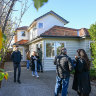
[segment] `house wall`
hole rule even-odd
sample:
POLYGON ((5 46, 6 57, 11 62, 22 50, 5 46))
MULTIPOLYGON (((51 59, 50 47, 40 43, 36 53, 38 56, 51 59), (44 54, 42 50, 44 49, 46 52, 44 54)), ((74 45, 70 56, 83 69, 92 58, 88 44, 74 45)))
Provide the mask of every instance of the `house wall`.
POLYGON ((91 58, 90 45, 90 40, 91 42, 90 38, 86 38, 88 39, 84 38, 80 40, 80 48, 84 49, 86 52, 89 58, 90 60, 91 58))
MULTIPOLYGON (((50 41, 53 42, 58 42, 56 41, 61 42, 63 41, 65 44, 65 46, 67 50, 67 55, 71 57, 73 60, 74 58, 74 57, 76 54, 76 50, 79 49, 79 42, 81 42, 77 39, 69 39, 71 40, 67 39, 62 39, 64 38, 60 39, 56 38, 58 39, 44 40, 44 52, 45 54, 46 48, 46 42, 50 41)), ((47 58, 45 55, 44 53, 44 57, 43 61, 44 65, 44 70, 56 70, 56 67, 53 62, 54 62, 54 58, 47 58)))
POLYGON ((23 39, 24 40, 28 40, 28 38, 29 36, 27 31, 25 31, 25 36, 20 36, 22 35, 21 32, 25 30, 21 30, 17 32, 17 41, 19 41, 23 39))
POLYGON ((77 52, 76 51, 81 48, 84 49, 85 49, 85 50, 89 57, 91 56, 90 53, 89 45, 90 43, 90 39, 83 39, 79 40, 81 39, 75 39, 77 38, 74 39, 68 38, 64 39, 64 38, 59 39, 61 38, 57 38, 55 39, 44 39, 41 41, 32 43, 31 45, 30 43, 29 49, 31 49, 30 52, 34 51, 32 50, 36 51, 36 44, 41 43, 43 44, 42 49, 43 56, 42 57, 42 61, 43 67, 45 71, 48 70, 56 70, 56 67, 53 62, 54 62, 54 57, 52 58, 46 57, 46 42, 64 42, 65 44, 65 48, 66 46, 68 56, 72 58, 73 60, 74 58, 77 54, 77 52))
POLYGON ((29 33, 30 35, 29 41, 30 39, 30 41, 38 36, 49 29, 56 25, 59 26, 63 26, 64 28, 64 22, 63 22, 60 20, 55 16, 49 14, 49 15, 46 16, 37 21, 36 26, 35 25, 36 29, 34 31, 34 26, 31 28, 29 33), (38 25, 39 23, 43 23, 43 28, 39 28, 38 25))
POLYGON ((37 29, 37 34, 38 36, 47 30, 51 28, 56 25, 59 26, 63 26, 64 28, 64 22, 63 22, 57 18, 57 17, 50 14, 46 16, 37 21, 37 25, 38 31, 37 29), (38 28, 38 24, 39 23, 43 23, 43 28, 38 28))
MULTIPOLYGON (((32 55, 32 52, 35 51, 37 52, 36 47, 37 43, 39 46, 37 47, 39 47, 41 43, 43 45, 43 41, 42 40, 38 42, 34 42, 29 45, 30 55, 32 55)), ((42 52, 43 50, 43 46, 42 47, 42 52)))
POLYGON ((29 41, 30 41, 35 38, 37 37, 37 29, 35 30, 32 28, 29 33, 29 41))
POLYGON ((19 46, 18 48, 21 53, 22 57, 21 61, 26 61, 27 60, 26 57, 26 52, 25 52, 27 48, 28 50, 28 48, 23 46, 19 46))

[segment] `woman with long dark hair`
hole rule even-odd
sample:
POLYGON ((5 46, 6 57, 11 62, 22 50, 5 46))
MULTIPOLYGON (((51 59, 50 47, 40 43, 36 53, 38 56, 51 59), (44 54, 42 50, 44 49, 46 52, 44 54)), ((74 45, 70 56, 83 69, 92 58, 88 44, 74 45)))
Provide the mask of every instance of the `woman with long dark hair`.
POLYGON ((76 92, 77 90, 78 95, 81 96, 89 96, 90 91, 91 93, 90 79, 89 73, 90 67, 90 62, 86 53, 84 49, 78 49, 77 52, 78 56, 75 56, 75 59, 76 63, 75 61, 76 64, 74 78, 73 83, 73 87, 72 87, 76 92))

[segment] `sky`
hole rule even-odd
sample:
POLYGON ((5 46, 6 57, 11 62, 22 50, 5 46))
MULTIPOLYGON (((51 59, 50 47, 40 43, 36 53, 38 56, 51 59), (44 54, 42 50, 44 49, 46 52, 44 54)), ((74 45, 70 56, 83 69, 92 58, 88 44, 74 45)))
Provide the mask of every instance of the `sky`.
MULTIPOLYGON (((20 26, 29 26, 34 20, 35 19, 52 10, 53 11, 68 21, 70 22, 64 26, 66 27, 79 29, 82 28, 90 28, 90 25, 95 23, 96 21, 96 0, 48 0, 48 2, 37 11, 34 7, 32 3, 31 7, 28 10, 24 15, 22 19, 22 21, 20 26)), ((19 8, 18 4, 15 6, 19 8)))

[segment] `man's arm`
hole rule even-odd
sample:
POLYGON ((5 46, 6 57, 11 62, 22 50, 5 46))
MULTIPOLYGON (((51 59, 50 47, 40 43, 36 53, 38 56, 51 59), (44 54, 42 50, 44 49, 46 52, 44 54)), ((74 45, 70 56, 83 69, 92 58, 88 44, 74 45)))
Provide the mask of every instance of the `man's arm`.
POLYGON ((55 66, 57 62, 57 56, 55 56, 54 63, 55 66))
POLYGON ((73 66, 72 61, 70 57, 68 57, 68 61, 69 69, 71 72, 73 70, 73 66))

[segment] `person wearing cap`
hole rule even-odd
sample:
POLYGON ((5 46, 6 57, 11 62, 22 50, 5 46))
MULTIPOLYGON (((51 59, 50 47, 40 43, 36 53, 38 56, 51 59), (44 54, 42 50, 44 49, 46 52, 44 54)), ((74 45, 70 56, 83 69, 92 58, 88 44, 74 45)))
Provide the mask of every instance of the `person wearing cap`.
POLYGON ((68 55, 67 57, 67 52, 66 48, 62 48, 61 51, 60 55, 56 56, 54 60, 54 64, 56 65, 56 72, 57 74, 56 79, 55 92, 55 96, 58 96, 61 90, 61 96, 67 96, 67 91, 69 82, 70 72, 70 70, 71 72, 73 68, 71 59, 68 55))
POLYGON ((11 56, 12 62, 13 60, 14 72, 14 82, 16 82, 16 72, 18 67, 18 73, 17 82, 20 84, 21 83, 20 78, 21 71, 21 67, 20 63, 22 58, 21 53, 18 49, 18 46, 13 46, 13 52, 11 56))

